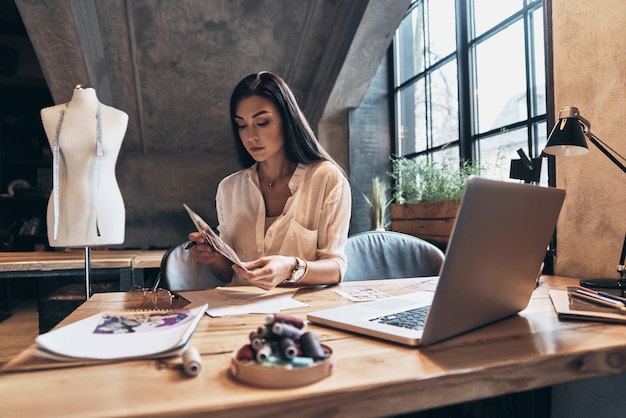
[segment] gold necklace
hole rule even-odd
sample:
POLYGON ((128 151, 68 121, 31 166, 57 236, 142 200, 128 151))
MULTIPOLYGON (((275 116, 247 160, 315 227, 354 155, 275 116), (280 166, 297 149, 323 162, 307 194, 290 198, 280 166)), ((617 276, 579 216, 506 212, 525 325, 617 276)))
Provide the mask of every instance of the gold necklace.
POLYGON ((288 175, 292 174, 292 170, 287 171, 286 173, 280 174, 273 180, 268 176, 264 174, 259 170, 258 170, 261 175, 267 183, 270 188, 274 188, 275 185, 278 180, 288 175))
POLYGON ((264 175, 265 179, 266 180, 269 187, 272 188, 274 187, 275 183, 275 181, 273 181, 268 177, 264 175))
POLYGON ((264 175, 262 175, 270 188, 274 188, 275 185, 277 180, 279 180, 284 175, 280 175, 274 180, 270 179, 269 177, 263 174, 264 175))

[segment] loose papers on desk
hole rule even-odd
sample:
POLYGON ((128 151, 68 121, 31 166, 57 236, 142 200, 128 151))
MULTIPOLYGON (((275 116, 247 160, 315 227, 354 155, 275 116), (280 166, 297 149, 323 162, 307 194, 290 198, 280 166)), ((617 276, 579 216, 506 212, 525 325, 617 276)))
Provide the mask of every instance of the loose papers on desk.
POLYGON ((231 287, 221 287, 213 289, 192 291, 182 291, 177 293, 194 304, 204 303, 208 303, 207 314, 214 317, 236 315, 240 315, 252 313, 273 313, 290 309, 306 307, 310 306, 292 298, 298 289, 286 288, 276 288, 270 291, 261 290, 257 287, 251 286, 235 286, 231 287))
POLYGON ((36 339, 36 356, 61 361, 84 360, 118 360, 142 358, 156 358, 173 356, 182 353, 208 306, 204 304, 194 307, 178 309, 111 311, 102 312, 40 335, 36 339))
MULTIPOLYGON (((341 282, 338 287, 333 289, 333 291, 341 296, 354 302, 368 301, 390 297, 391 295, 387 293, 370 287, 362 286, 361 284, 355 285, 354 282, 341 282)), ((407 288, 428 291, 435 291, 438 281, 438 276, 434 276, 430 277, 426 277, 420 278, 414 283, 407 288)))

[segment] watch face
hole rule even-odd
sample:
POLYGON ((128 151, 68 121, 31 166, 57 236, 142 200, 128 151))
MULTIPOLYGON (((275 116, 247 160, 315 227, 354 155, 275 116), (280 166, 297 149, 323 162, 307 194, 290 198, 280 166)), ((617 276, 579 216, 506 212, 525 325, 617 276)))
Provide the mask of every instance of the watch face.
POLYGON ((296 283, 302 279, 306 271, 304 262, 302 260, 298 259, 298 263, 297 265, 292 272, 291 275, 286 281, 292 283, 296 283))
POLYGON ((302 266, 298 266, 292 273, 292 279, 297 280, 299 280, 304 274, 304 269, 302 266))

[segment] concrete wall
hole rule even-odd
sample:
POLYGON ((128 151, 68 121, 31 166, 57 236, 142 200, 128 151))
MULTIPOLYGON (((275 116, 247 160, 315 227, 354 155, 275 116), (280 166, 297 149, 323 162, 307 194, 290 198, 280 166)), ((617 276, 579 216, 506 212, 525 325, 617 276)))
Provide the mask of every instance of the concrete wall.
MULTIPOLYGON (((353 205, 353 213, 351 227, 351 234, 371 229, 368 204, 363 195, 372 198, 372 179, 377 176, 391 186, 392 182, 388 174, 390 170, 391 138, 391 127, 393 123, 390 116, 391 98, 393 94, 389 88, 390 59, 384 58, 359 107, 351 110, 349 120, 349 145, 350 165, 353 205)), ((391 187, 387 196, 391 198, 391 187)))
MULTIPOLYGON (((624 117, 626 102, 623 92, 626 88, 626 37, 623 30, 626 25, 626 4, 621 0, 552 0, 552 7, 554 78, 554 104, 557 115, 560 107, 577 106, 584 117, 590 121, 592 132, 622 155, 626 156, 626 121, 624 117)), ((556 274, 583 278, 602 277, 618 277, 615 267, 619 259, 626 229, 626 175, 589 142, 589 153, 579 157, 557 157, 557 186, 566 189, 567 195, 557 228, 557 255, 555 269, 556 274)))
MULTIPOLYGON (((622 29, 626 26, 626 4, 621 0, 552 0, 554 79, 554 97, 555 111, 564 106, 576 106, 591 123, 591 131, 622 155, 626 155, 625 122, 624 118, 626 99, 623 94, 626 87, 626 38, 622 29)), ((590 143, 589 154, 578 157, 557 157, 557 186, 567 189, 567 196, 557 229, 557 255, 555 269, 556 274, 583 278, 600 277, 618 277, 615 271, 626 231, 626 175, 590 143)), ((626 384, 626 374, 555 386, 552 390, 552 417, 623 417, 626 404, 622 390, 626 384)))

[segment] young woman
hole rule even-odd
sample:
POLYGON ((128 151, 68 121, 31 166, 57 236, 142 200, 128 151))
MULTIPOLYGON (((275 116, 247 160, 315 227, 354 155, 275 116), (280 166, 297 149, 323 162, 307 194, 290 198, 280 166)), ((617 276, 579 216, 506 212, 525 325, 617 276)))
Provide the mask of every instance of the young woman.
POLYGON ((317 141, 292 92, 282 78, 270 72, 261 72, 246 77, 235 87, 230 104, 231 123, 240 163, 243 169, 223 179, 217 189, 216 202, 220 237, 233 248, 245 265, 246 270, 236 266, 204 242, 200 234, 196 232, 189 234, 189 239, 198 243, 189 250, 198 262, 209 264, 216 276, 222 280, 237 285, 253 285, 267 290, 284 283, 311 285, 333 284, 340 282, 345 272, 347 262, 344 250, 347 239, 351 210, 351 193, 349 183, 343 172, 317 141))

